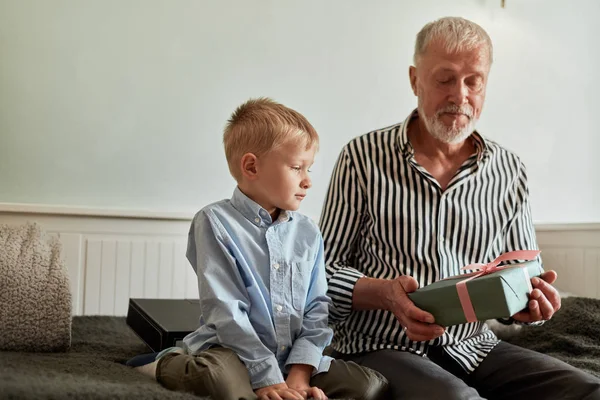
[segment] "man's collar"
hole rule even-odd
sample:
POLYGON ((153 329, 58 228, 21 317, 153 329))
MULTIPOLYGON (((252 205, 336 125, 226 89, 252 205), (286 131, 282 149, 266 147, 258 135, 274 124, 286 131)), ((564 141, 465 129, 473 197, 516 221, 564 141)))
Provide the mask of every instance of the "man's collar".
MULTIPOLYGON (((406 159, 414 156, 414 149, 408 138, 408 128, 411 121, 418 118, 418 109, 414 109, 409 115, 402 124, 397 136, 397 140, 396 141, 399 153, 403 155, 406 159)), ((472 140, 476 149, 478 162, 480 161, 489 154, 489 146, 484 138, 475 130, 468 139, 472 140)))
MULTIPOLYGON (((257 226, 265 225, 270 226, 273 222, 269 213, 269 212, 247 196, 236 186, 231 199, 231 203, 235 209, 237 209, 244 217, 257 226)), ((277 222, 285 222, 293 220, 293 212, 291 211, 281 210, 277 222)))
POLYGON ((414 156, 414 149, 408 138, 408 126, 412 120, 418 118, 418 109, 414 109, 404 121, 401 126, 397 136, 397 140, 398 150, 405 158, 409 158, 414 156))

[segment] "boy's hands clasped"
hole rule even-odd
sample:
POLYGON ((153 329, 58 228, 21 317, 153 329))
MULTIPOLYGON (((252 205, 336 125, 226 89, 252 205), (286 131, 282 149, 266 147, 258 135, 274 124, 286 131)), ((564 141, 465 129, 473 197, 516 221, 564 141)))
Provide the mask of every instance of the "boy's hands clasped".
POLYGON ((307 397, 304 397, 297 391, 288 387, 287 383, 281 383, 260 388, 255 390, 256 395, 258 396, 259 400, 282 400, 286 399, 299 400, 303 400, 307 397))
POLYGON ((314 368, 310 365, 304 364, 295 364, 291 366, 290 371, 286 380, 287 386, 299 392, 303 397, 303 399, 312 398, 316 400, 327 400, 327 397, 321 389, 317 387, 310 387, 310 379, 314 368))
POLYGON ((290 387, 287 383, 283 383, 279 384, 273 385, 254 390, 256 394, 260 400, 282 400, 286 399, 299 400, 305 400, 308 398, 312 398, 316 400, 326 400, 328 399, 321 389, 307 385, 305 386, 290 387))
POLYGON ((282 400, 286 399, 297 400, 305 400, 309 398, 316 400, 329 400, 320 388, 310 386, 310 379, 313 369, 311 365, 295 364, 291 367, 287 378, 284 383, 269 386, 258 389, 255 392, 260 400, 282 400))

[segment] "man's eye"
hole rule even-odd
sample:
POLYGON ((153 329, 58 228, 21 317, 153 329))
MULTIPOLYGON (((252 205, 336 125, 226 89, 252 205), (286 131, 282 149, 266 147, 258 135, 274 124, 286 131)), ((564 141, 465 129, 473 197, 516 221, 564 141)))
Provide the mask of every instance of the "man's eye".
POLYGON ((474 78, 476 79, 471 79, 467 81, 467 85, 474 89, 478 90, 482 85, 482 79, 478 78, 474 78))

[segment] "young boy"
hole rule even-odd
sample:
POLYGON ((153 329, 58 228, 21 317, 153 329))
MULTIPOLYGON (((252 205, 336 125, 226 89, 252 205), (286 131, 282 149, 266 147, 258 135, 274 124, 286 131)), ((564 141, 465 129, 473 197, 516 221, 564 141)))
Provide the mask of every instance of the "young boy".
POLYGON ((190 227, 187 256, 198 277, 201 309, 201 327, 184 339, 185 350, 167 352, 151 364, 140 368, 156 378, 164 386, 174 390, 187 391, 219 400, 258 399, 325 399, 329 396, 341 398, 374 399, 382 395, 388 384, 381 374, 353 363, 336 360, 321 354, 332 338, 332 331, 328 326, 328 299, 323 256, 323 240, 316 224, 307 217, 296 212, 311 186, 309 169, 313 162, 319 139, 314 127, 298 112, 266 98, 247 101, 234 112, 224 131, 224 146, 230 171, 237 182, 232 198, 209 205, 197 213, 190 227))

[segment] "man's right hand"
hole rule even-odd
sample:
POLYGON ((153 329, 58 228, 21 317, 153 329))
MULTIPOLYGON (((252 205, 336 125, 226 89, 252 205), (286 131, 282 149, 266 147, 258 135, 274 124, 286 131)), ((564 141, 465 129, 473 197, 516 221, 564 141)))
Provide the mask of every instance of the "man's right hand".
POLYGON ((441 336, 444 332, 444 328, 438 325, 434 324, 434 317, 429 313, 415 306, 406 293, 415 292, 418 288, 418 282, 413 278, 409 276, 402 276, 390 281, 386 295, 387 309, 393 313, 404 328, 409 339, 416 341, 427 341, 441 336))
POLYGON ((298 400, 305 400, 305 397, 297 391, 288 387, 286 383, 281 383, 260 388, 255 390, 255 394, 256 394, 259 400, 281 400, 285 399, 298 400))

